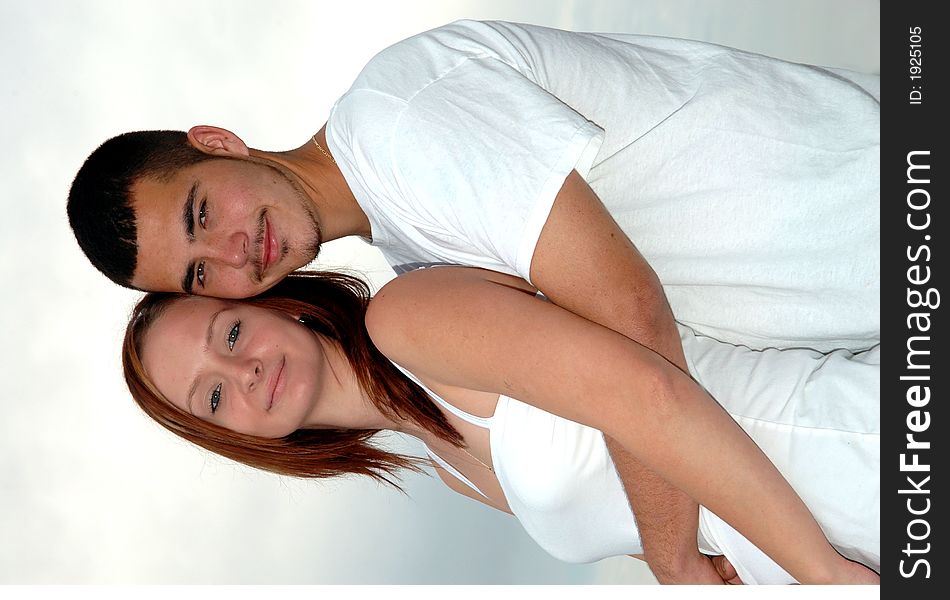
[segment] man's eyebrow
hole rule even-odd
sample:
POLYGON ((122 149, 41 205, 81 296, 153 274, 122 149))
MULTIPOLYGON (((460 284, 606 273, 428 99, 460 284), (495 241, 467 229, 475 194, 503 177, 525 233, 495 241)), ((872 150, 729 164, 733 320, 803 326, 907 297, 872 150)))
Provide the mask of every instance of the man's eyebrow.
MULTIPOLYGON (((186 233, 186 239, 190 242, 194 242, 194 205, 198 184, 196 180, 192 185, 183 204, 181 219, 186 233)), ((182 279, 182 288, 186 293, 191 294, 193 290, 194 271, 195 265, 194 260, 187 265, 185 273, 182 279)))
POLYGON ((187 237, 190 241, 194 239, 194 204, 197 191, 198 183, 196 180, 192 185, 183 204, 182 215, 182 220, 187 237))
POLYGON ((186 270, 181 282, 182 288, 186 294, 193 294, 193 285, 194 275, 195 261, 190 261, 186 268, 186 270))
MULTIPOLYGON (((211 342, 214 325, 218 317, 227 307, 223 307, 213 314, 210 320, 206 335, 204 352, 207 352, 211 342)), ((186 399, 186 407, 191 414, 195 414, 192 408, 192 399, 197 389, 199 381, 199 379, 196 375, 188 391, 186 399)))

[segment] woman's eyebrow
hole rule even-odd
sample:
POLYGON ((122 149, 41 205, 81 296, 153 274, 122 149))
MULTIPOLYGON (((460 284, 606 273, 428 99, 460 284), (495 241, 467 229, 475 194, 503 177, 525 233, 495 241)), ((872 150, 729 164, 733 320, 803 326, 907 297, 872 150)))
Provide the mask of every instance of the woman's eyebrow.
MULTIPOLYGON (((203 349, 206 354, 211 343, 214 325, 218 317, 227 307, 223 307, 215 312, 210 319, 206 335, 205 344, 203 349)), ((195 376, 186 397, 186 407, 189 412, 194 415, 195 414, 192 408, 192 400, 199 383, 199 377, 195 376)))

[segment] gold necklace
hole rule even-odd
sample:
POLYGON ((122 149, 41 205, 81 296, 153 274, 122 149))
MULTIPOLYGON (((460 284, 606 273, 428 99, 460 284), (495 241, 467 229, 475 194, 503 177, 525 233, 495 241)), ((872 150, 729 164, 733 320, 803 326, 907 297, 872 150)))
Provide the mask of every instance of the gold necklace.
POLYGON ((336 164, 336 162, 330 154, 318 143, 314 134, 311 139, 321 153, 325 156, 334 164, 336 164))
POLYGON ((463 447, 460 448, 469 456, 475 460, 484 467, 491 472, 494 473, 493 467, 485 463, 471 453, 463 447))

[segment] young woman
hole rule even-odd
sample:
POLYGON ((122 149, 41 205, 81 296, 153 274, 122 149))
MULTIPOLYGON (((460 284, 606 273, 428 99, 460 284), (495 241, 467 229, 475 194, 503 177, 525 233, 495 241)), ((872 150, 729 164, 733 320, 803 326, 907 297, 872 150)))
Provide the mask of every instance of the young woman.
MULTIPOLYGON (((389 481, 400 468, 415 468, 413 459, 376 450, 368 441, 378 430, 395 430, 420 439, 439 466, 435 469, 450 488, 517 516, 531 535, 555 557, 583 561, 639 551, 636 527, 599 432, 615 437, 632 454, 704 505, 699 541, 702 551, 727 554, 744 581, 822 583, 877 582, 875 573, 837 553, 809 511, 772 463, 737 425, 695 382, 662 358, 625 337, 594 325, 541 299, 522 281, 485 270, 446 267, 410 273, 391 282, 371 301, 363 283, 337 273, 288 279, 265 297, 242 302, 150 294, 135 309, 122 351, 125 373, 132 395, 147 413, 176 434, 226 457, 277 473, 313 478, 356 472, 389 481)), ((843 467, 833 480, 849 489, 826 492, 850 504, 828 509, 820 500, 808 503, 841 551, 873 565, 878 551, 873 541, 845 539, 877 526, 877 518, 843 527, 836 520, 877 504, 876 472, 874 426, 867 433, 847 432, 862 439, 822 439, 815 449, 856 453, 853 462, 866 468, 843 467)), ((785 447, 801 447, 794 423, 773 423, 772 438, 786 436, 785 447)), ((806 471, 794 483, 813 488, 819 479, 806 471)), ((786 451, 789 462, 809 461, 786 451)), ((823 429, 810 420, 801 430, 823 429)))

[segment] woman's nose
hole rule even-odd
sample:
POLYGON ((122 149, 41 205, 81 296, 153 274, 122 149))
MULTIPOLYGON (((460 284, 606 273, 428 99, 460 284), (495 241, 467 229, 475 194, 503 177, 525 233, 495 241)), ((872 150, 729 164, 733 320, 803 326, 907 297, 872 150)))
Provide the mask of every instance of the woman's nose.
POLYGON ((263 385, 263 365, 261 361, 255 358, 245 360, 242 366, 241 377, 241 386, 243 391, 247 392, 251 392, 255 391, 263 385))

